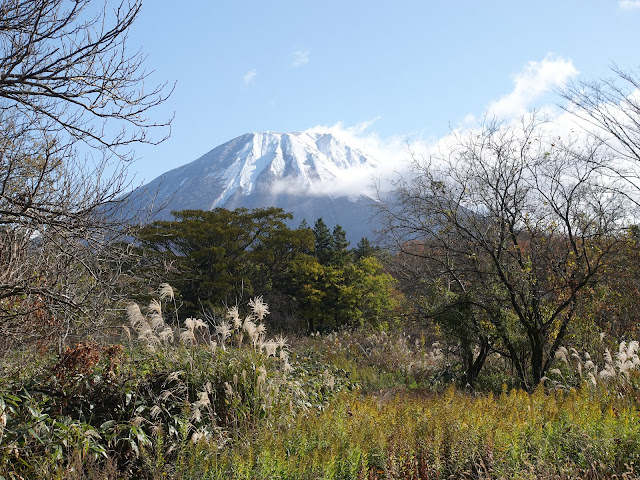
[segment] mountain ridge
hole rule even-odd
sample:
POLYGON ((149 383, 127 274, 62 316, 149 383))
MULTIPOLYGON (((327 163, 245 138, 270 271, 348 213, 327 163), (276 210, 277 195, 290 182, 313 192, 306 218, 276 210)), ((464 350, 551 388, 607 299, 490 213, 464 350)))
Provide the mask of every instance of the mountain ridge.
MULTIPOLYGON (((170 211, 189 209, 211 210, 220 207, 232 209, 240 207, 250 208, 279 207, 294 214, 293 227, 304 218, 310 225, 321 216, 329 226, 339 224, 344 227, 352 244, 364 236, 371 237, 376 226, 367 222, 373 211, 374 196, 367 190, 380 167, 377 160, 363 152, 346 144, 331 134, 305 131, 292 133, 254 132, 244 134, 217 146, 194 161, 168 171, 133 192, 133 198, 155 198, 156 204, 166 203, 168 207, 155 216, 160 219, 170 219, 170 211)), ((137 207, 147 208, 144 201, 139 201, 137 207)))

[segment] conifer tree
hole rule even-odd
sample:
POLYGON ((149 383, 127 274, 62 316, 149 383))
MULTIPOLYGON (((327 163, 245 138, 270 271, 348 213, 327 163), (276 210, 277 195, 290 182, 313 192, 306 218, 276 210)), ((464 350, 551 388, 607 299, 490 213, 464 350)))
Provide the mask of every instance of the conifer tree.
POLYGON ((313 230, 315 238, 315 255, 319 262, 324 265, 329 263, 331 259, 333 247, 333 239, 329 229, 321 217, 315 221, 313 230))
POLYGON ((375 256, 376 250, 375 246, 374 248, 367 237, 363 237, 358 243, 354 252, 355 261, 365 257, 375 256))
POLYGON ((342 226, 336 225, 334 228, 332 236, 332 254, 331 263, 340 266, 344 266, 351 259, 351 254, 348 249, 349 243, 346 238, 346 233, 342 226))

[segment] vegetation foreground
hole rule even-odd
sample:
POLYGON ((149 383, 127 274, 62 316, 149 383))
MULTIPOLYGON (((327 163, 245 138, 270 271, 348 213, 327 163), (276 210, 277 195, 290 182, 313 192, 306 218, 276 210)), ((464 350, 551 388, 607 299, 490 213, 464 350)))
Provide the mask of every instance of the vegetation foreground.
MULTIPOLYGON (((270 340, 262 322, 269 309, 258 296, 250 302, 248 316, 233 307, 210 335, 203 321, 188 318, 183 329, 173 329, 164 323, 160 301, 152 301, 145 316, 134 303, 128 308, 129 336, 125 343, 106 346, 85 342, 67 350, 61 358, 46 358, 37 353, 19 352, 5 359, 0 394, 0 479, 39 478, 372 479, 489 478, 637 478, 634 469, 640 455, 638 342, 622 343, 614 360, 606 349, 601 366, 587 354, 561 349, 552 376, 532 393, 502 385, 496 394, 458 390, 447 381, 448 357, 437 344, 427 347, 423 338, 401 333, 355 331, 296 340, 293 347, 282 335, 270 340)), ((494 358, 494 373, 483 378, 486 387, 499 384, 500 358, 494 358)))

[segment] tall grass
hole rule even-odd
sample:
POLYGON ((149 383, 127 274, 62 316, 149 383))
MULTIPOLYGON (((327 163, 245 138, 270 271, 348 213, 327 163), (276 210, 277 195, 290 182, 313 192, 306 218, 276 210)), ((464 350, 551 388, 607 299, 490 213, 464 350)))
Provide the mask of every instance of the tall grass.
POLYGON ((452 372, 447 350, 419 334, 355 331, 290 341, 281 335, 270 339, 264 323, 270 308, 257 296, 248 305, 231 307, 224 318, 203 320, 192 317, 178 323, 171 286, 164 285, 146 308, 131 303, 126 309, 123 344, 101 345, 89 341, 68 347, 60 358, 45 356, 23 372, 5 365, 8 376, 0 382, 0 479, 38 478, 247 479, 331 479, 532 478, 640 478, 633 469, 640 459, 640 365, 637 342, 622 342, 613 356, 607 351, 592 357, 583 352, 561 349, 548 379, 532 394, 504 386, 502 392, 481 394, 456 390, 447 375, 452 372))
POLYGON ((541 388, 532 394, 516 390, 497 396, 490 395, 475 397, 450 389, 443 395, 417 395, 406 392, 385 401, 373 396, 362 398, 352 394, 339 397, 325 411, 299 417, 290 429, 261 429, 252 443, 222 452, 207 468, 213 478, 254 479, 360 479, 497 478, 609 478, 617 474, 636 479, 633 469, 640 459, 640 425, 636 406, 602 392, 596 395, 586 391, 546 395, 541 388))
MULTIPOLYGON (((201 446, 204 458, 250 437, 256 427, 272 427, 289 422, 300 412, 319 408, 344 385, 335 381, 341 373, 328 365, 320 366, 306 358, 291 358, 285 337, 268 340, 263 322, 269 307, 258 297, 251 301, 250 308, 240 326, 228 325, 226 320, 210 326, 200 319, 186 318, 182 326, 170 327, 165 321, 161 301, 153 300, 145 310, 134 304, 127 306, 126 348, 121 345, 103 346, 89 342, 69 347, 60 358, 47 362, 30 378, 6 379, 0 390, 0 472, 8 472, 9 478, 65 478, 114 467, 122 477, 153 478, 183 470, 190 465, 194 446, 201 446)), ((236 307, 228 312, 232 322, 238 311, 236 307)))

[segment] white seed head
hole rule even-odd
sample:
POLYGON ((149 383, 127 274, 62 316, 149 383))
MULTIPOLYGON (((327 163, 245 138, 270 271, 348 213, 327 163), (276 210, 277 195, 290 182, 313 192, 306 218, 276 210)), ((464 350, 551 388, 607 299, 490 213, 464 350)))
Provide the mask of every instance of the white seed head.
POLYGON ((174 333, 172 328, 168 326, 164 326, 166 327, 160 332, 159 337, 162 342, 166 344, 167 343, 172 343, 174 340, 174 333))
POLYGON ((604 356, 605 362, 608 364, 612 364, 613 362, 611 354, 608 348, 606 350, 605 348, 604 356))
POLYGON ((194 404, 197 408, 199 408, 211 405, 207 390, 200 392, 197 393, 198 399, 194 404))
POLYGON ((255 329, 257 328, 256 324, 252 321, 252 316, 246 316, 243 323, 243 328, 245 332, 251 336, 252 332, 255 333, 255 329))
POLYGON ((185 327, 192 332, 194 331, 195 327, 195 319, 190 317, 185 320, 185 327))
POLYGON ((558 360, 565 362, 563 363, 568 363, 568 360, 565 352, 566 350, 567 349, 558 349, 555 354, 555 359, 558 360))
POLYGON ((148 310, 150 314, 154 314, 161 315, 162 313, 161 306, 159 302, 155 299, 152 299, 148 307, 148 310))
POLYGON ((289 352, 285 350, 280 350, 279 355, 280 360, 283 361, 287 361, 289 358, 289 352))
POLYGON ((196 329, 205 329, 208 327, 206 322, 205 322, 201 319, 194 319, 194 325, 196 329))
POLYGON ((192 417, 191 417, 194 422, 200 422, 202 417, 200 408, 199 408, 196 406, 193 411, 192 413, 192 417))
POLYGON ((225 382, 224 384, 225 390, 225 394, 227 398, 231 398, 233 395, 233 389, 229 383, 230 382, 225 382))
POLYGON ((221 342, 223 343, 231 336, 232 330, 232 329, 231 325, 227 322, 223 322, 220 324, 215 326, 216 335, 217 333, 221 338, 221 342))
POLYGON ((135 303, 130 303, 126 308, 127 316, 130 324, 135 330, 138 324, 145 321, 145 320, 140 310, 140 307, 135 303))
POLYGON ((269 314, 268 305, 263 302, 263 296, 255 297, 249 301, 249 306, 251 307, 254 314, 259 320, 263 320, 265 316, 269 314))
POLYGON ((174 299, 174 292, 172 287, 167 283, 162 283, 159 288, 159 293, 160 299, 162 299, 169 298, 172 302, 174 299))
POLYGON ((150 317, 150 325, 154 332, 158 332, 162 331, 165 327, 165 323, 163 318, 161 314, 154 312, 153 312, 150 317))
POLYGON ((267 357, 276 356, 276 353, 278 345, 275 341, 271 340, 269 340, 263 344, 264 350, 265 348, 265 353, 267 357))
POLYGON ((279 334, 275 339, 278 348, 282 350, 288 347, 288 339, 281 334, 279 334))
POLYGON ((604 379, 604 378, 608 378, 615 377, 615 371, 612 371, 614 370, 610 368, 606 368, 601 371, 600 370, 599 376, 604 379))
POLYGON ((287 360, 285 360, 283 367, 283 372, 286 374, 290 373, 293 369, 293 367, 289 364, 287 360))
POLYGON ((192 345, 196 343, 196 340, 192 330, 188 329, 187 329, 180 334, 180 342, 183 344, 190 344, 192 345))
POLYGON ((236 329, 240 328, 242 324, 242 321, 240 320, 238 307, 237 305, 232 307, 231 307, 227 310, 227 314, 226 317, 231 320, 232 320, 233 324, 236 329))

